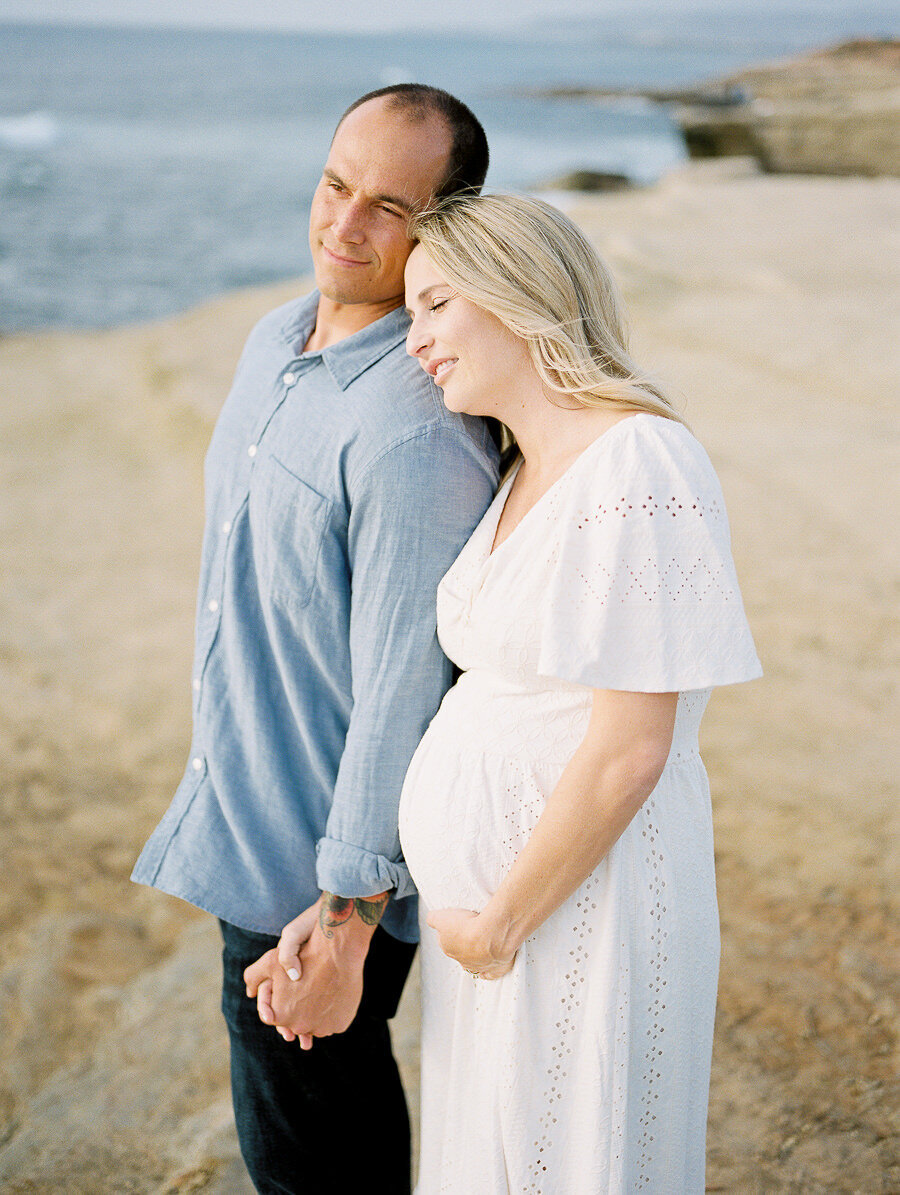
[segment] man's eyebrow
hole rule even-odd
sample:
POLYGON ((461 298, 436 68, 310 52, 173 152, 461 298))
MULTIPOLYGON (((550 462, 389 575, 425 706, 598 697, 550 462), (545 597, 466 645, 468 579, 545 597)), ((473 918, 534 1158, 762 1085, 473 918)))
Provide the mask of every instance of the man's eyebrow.
MULTIPOLYGON (((411 214, 412 210, 412 206, 408 201, 403 198, 384 193, 378 193, 372 197, 374 202, 386 203, 400 208, 404 213, 411 214)), ((323 169, 323 175, 343 188, 348 189, 347 184, 332 170, 327 167, 323 169)))

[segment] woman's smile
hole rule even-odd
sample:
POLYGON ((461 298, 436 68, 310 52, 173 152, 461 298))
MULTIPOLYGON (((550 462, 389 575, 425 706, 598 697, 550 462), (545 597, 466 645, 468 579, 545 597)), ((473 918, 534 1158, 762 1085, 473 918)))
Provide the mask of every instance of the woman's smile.
POLYGON ((435 381, 437 385, 442 385, 450 372, 458 362, 458 358, 450 358, 436 362, 434 366, 433 375, 435 381))

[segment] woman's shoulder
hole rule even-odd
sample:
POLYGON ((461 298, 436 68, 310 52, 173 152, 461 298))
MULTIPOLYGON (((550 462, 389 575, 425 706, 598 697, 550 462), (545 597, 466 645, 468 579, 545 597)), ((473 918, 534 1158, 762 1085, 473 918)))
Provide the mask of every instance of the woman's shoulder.
POLYGON ((706 450, 683 423, 643 412, 619 421, 584 452, 571 472, 569 483, 555 514, 565 535, 567 528, 590 529, 606 538, 612 533, 616 539, 641 529, 657 537, 668 524, 668 535, 684 532, 696 524, 727 528, 727 516, 721 487, 706 450))
POLYGON ((622 448, 633 455, 638 462, 645 461, 676 459, 688 462, 693 461, 708 462, 709 458, 701 443, 687 426, 679 420, 646 412, 638 412, 619 421, 610 431, 619 434, 622 448))
POLYGON ((720 492, 718 480, 708 454, 701 443, 684 424, 676 420, 643 412, 622 419, 607 431, 582 455, 577 472, 583 486, 614 491, 624 486, 631 490, 635 487, 678 485, 681 490, 685 487, 720 492))

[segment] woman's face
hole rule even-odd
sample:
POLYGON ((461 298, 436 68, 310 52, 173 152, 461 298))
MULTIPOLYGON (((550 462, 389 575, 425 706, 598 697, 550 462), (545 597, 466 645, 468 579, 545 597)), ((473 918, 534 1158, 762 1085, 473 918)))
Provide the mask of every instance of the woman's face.
POLYGON ((493 415, 502 420, 511 398, 525 372, 534 371, 525 342, 507 329, 496 317, 456 293, 430 260, 421 246, 416 246, 410 256, 405 271, 406 306, 413 322, 406 343, 407 350, 442 389, 445 405, 452 411, 476 415, 493 415))

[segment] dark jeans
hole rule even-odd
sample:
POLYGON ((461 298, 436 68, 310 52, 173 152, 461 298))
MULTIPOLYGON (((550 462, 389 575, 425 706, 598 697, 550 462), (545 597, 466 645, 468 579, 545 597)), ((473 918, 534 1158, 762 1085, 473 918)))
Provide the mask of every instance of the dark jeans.
POLYGON ((347 1032, 316 1040, 310 1052, 283 1040, 275 1030, 259 1021, 255 1001, 246 997, 242 970, 278 943, 277 938, 250 932, 220 921, 224 940, 222 1009, 230 1033, 232 1095, 241 1151, 253 1182, 261 1195, 344 1195, 376 1191, 385 1195, 410 1195, 410 1134, 406 1103, 390 1041, 387 1019, 394 1015, 416 949, 376 929, 365 966, 362 1006, 347 1032))

